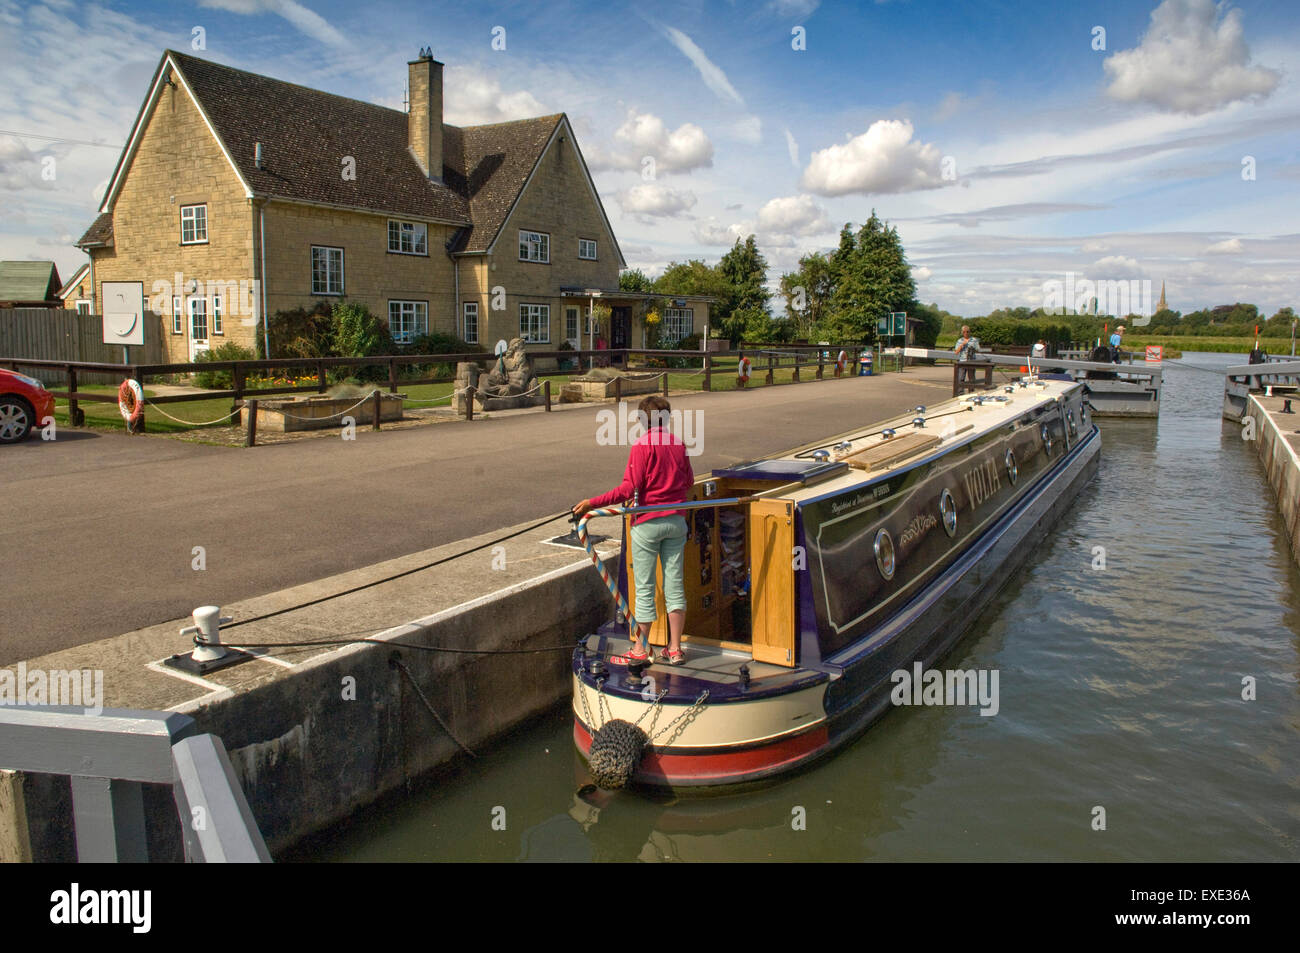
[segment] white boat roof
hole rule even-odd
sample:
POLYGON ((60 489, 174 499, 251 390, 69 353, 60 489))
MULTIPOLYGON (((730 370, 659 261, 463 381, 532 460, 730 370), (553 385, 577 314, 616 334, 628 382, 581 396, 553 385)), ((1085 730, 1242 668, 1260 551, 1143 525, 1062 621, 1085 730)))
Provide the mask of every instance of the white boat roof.
POLYGON ((771 497, 798 502, 841 492, 877 481, 893 473, 914 466, 918 461, 966 443, 982 434, 1009 424, 1029 410, 1061 401, 1065 395, 1081 386, 1076 382, 1034 378, 1022 378, 1006 386, 1014 386, 1014 391, 1008 393, 1005 388, 952 398, 928 407, 922 415, 913 409, 897 416, 763 461, 794 460, 807 461, 809 450, 822 447, 831 452, 830 461, 841 460, 862 454, 889 453, 882 449, 892 443, 906 453, 904 440, 915 435, 925 435, 939 440, 890 464, 867 470, 850 467, 828 478, 814 481, 790 491, 769 493, 771 497), (918 416, 926 417, 926 428, 916 428, 912 422, 918 416), (896 433, 891 439, 880 431, 892 428, 896 433), (850 446, 840 451, 834 447, 845 441, 850 446))

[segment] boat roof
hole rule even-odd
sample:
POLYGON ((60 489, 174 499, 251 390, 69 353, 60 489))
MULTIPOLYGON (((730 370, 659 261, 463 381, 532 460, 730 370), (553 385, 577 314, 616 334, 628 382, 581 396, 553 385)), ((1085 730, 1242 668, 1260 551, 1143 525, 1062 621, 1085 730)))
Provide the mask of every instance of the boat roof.
POLYGON ((1055 404, 1082 385, 1072 381, 1026 377, 995 391, 950 398, 919 413, 915 408, 897 416, 774 456, 714 470, 712 476, 778 481, 763 497, 802 502, 867 486, 1013 422, 1028 411, 1055 404), (827 451, 827 459, 813 458, 814 451, 827 451), (924 428, 914 427, 916 417, 925 417, 924 428))

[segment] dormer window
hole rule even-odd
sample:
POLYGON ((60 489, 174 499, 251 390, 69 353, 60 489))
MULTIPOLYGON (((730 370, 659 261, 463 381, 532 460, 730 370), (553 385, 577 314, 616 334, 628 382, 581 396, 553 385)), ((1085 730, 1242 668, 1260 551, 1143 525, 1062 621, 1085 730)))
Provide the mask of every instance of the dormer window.
POLYGON ((427 255, 427 226, 422 223, 406 222, 390 220, 388 224, 388 251, 392 253, 419 255, 427 255))
POLYGON ((208 239, 207 229, 206 204, 181 206, 181 244, 194 244, 207 243, 208 239))
POLYGON ((523 261, 549 263, 549 235, 544 233, 520 230, 519 235, 519 258, 523 261))

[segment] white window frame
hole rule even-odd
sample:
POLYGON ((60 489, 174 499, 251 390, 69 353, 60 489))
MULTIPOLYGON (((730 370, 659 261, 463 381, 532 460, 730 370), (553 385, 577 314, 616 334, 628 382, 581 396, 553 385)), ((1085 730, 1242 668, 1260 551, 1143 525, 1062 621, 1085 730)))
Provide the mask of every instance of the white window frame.
POLYGON ((79 314, 91 314, 91 303, 89 299, 77 299, 75 302, 75 311, 79 314))
POLYGON ((336 246, 321 246, 311 245, 311 294, 317 295, 342 296, 345 292, 345 286, 344 249, 336 246), (318 251, 326 253, 325 290, 318 290, 316 278, 316 260, 318 251), (330 265, 332 259, 331 252, 338 252, 337 290, 331 290, 331 280, 333 276, 330 265))
POLYGON ((172 297, 172 333, 176 335, 181 335, 185 334, 184 325, 185 312, 183 296, 177 295, 172 297))
POLYGON ((224 332, 222 320, 223 310, 222 296, 218 293, 212 296, 211 319, 211 326, 210 331, 213 336, 224 336, 224 332))
POLYGON ((578 258, 584 260, 598 260, 597 249, 597 241, 583 238, 579 238, 578 243, 579 243, 578 258), (590 254, 584 254, 584 246, 590 246, 590 254))
POLYGON ((520 304, 520 336, 526 344, 550 344, 550 316, 548 304, 520 304), (543 336, 536 336, 539 331, 543 336))
POLYGON ((479 306, 477 301, 465 301, 463 305, 462 338, 467 344, 477 344, 479 340, 479 306), (473 330, 472 335, 470 329, 471 316, 473 323, 473 330))
POLYGON ((397 220, 388 220, 388 252, 396 254, 404 254, 428 257, 427 225, 423 223, 397 220), (396 238, 396 248, 394 243, 396 238))
POLYGON ((550 237, 549 233, 543 233, 529 230, 519 229, 519 260, 537 263, 550 263, 549 244, 550 237))
POLYGON ((197 295, 189 298, 189 323, 190 339, 196 341, 209 341, 211 330, 208 323, 207 300, 203 297, 197 295), (195 334, 196 326, 195 322, 200 313, 202 317, 204 334, 200 336, 195 334))
POLYGON ((675 344, 694 333, 693 308, 664 308, 660 333, 660 343, 665 344, 675 344), (674 337, 669 329, 679 329, 684 319, 685 332, 674 337))
POLYGON ((411 343, 416 337, 428 334, 428 302, 423 300, 412 300, 390 299, 388 303, 388 311, 389 329, 395 343, 404 344, 411 343))
POLYGON ((566 305, 565 312, 565 339, 571 341, 580 341, 581 337, 581 329, 580 308, 566 305))
POLYGON ((204 244, 208 243, 208 224, 206 203, 191 205, 184 205, 180 207, 181 245, 204 244), (187 212, 191 213, 188 217, 191 227, 193 237, 187 240, 185 236, 186 232, 187 212), (202 233, 200 238, 200 223, 202 233), (202 210, 201 217, 198 210, 202 210))

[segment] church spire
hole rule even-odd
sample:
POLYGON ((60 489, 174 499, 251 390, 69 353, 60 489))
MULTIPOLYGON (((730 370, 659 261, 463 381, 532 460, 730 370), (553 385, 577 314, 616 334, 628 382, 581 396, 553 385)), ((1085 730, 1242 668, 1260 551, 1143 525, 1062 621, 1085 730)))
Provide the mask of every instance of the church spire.
POLYGON ((1162 311, 1167 310, 1167 305, 1165 291, 1165 284, 1162 279, 1162 285, 1160 298, 1157 307, 1157 313, 1162 311))

